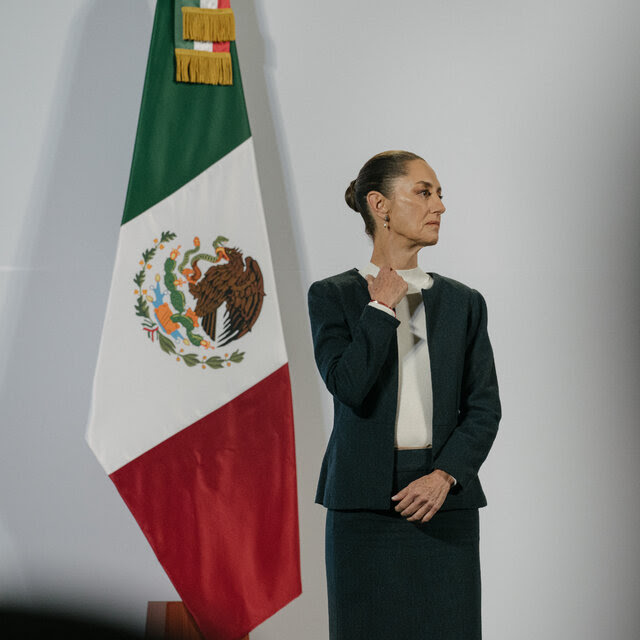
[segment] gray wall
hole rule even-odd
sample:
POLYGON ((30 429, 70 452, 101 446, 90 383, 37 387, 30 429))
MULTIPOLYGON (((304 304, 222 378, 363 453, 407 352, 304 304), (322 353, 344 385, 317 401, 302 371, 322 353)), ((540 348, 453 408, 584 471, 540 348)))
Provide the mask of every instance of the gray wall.
MULTIPOLYGON (((367 262, 371 252, 359 219, 344 206, 343 191, 367 157, 385 148, 408 148, 425 156, 439 175, 447 203, 438 246, 422 251, 420 265, 477 287, 486 296, 504 409, 501 431, 481 474, 490 505, 480 513, 485 637, 492 639, 582 638, 631 640, 640 634, 639 613, 638 405, 640 338, 638 327, 640 115, 640 9, 634 0, 596 0, 448 2, 356 0, 339 4, 271 0, 235 1, 241 66, 254 137, 293 378, 301 524, 303 595, 252 633, 252 640, 327 638, 323 566, 323 509, 312 503, 316 478, 330 426, 330 402, 314 369, 305 305, 306 288, 313 280, 367 262)), ((83 441, 91 384, 125 194, 153 16, 154 0, 32 0, 27 22, 21 4, 4 3, 0 32, 1 127, 0 358, 0 601, 55 607, 121 621, 143 629, 147 602, 177 597, 122 501, 83 441)))

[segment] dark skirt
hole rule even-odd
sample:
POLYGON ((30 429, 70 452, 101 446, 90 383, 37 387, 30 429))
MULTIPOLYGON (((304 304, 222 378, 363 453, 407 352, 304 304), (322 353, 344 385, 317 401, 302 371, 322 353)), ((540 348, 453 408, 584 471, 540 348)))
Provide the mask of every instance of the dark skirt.
MULTIPOLYGON (((481 605, 478 509, 440 511, 427 523, 413 523, 398 515, 391 505, 388 511, 350 510, 328 509, 326 523, 326 562, 329 610, 330 640, 481 640, 481 605)), ((393 494, 413 480, 431 471, 431 449, 397 451, 393 494)))

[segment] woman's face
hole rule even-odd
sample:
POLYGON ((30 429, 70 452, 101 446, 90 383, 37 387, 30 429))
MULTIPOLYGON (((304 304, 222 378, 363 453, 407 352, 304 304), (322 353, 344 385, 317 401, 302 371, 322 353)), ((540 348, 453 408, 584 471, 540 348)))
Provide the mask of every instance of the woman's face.
MULTIPOLYGON (((445 211, 441 186, 432 168, 424 160, 413 160, 407 164, 408 173, 394 180, 394 191, 391 198, 387 200, 389 221, 389 234, 406 239, 413 246, 428 246, 436 244, 438 240, 441 213, 445 211)), ((380 229, 379 232, 386 232, 388 229, 380 229)))

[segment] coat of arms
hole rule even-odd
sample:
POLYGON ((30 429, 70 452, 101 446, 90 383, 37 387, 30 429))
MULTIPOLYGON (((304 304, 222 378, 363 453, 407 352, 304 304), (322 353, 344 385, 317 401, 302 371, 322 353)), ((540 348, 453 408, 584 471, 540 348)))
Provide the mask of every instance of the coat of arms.
POLYGON ((202 250, 199 237, 193 238, 193 247, 183 252, 181 245, 175 243, 176 234, 167 230, 153 241, 153 246, 143 251, 139 264, 140 268, 134 276, 135 314, 142 319, 142 328, 152 343, 157 342, 162 350, 190 367, 200 364, 202 369, 219 369, 242 361, 245 354, 237 349, 230 353, 221 348, 242 337, 252 329, 259 316, 265 294, 262 274, 258 263, 251 257, 244 257, 241 250, 227 246, 228 239, 220 235, 211 243, 211 250, 202 250), (154 284, 145 287, 145 283, 150 281, 154 284))

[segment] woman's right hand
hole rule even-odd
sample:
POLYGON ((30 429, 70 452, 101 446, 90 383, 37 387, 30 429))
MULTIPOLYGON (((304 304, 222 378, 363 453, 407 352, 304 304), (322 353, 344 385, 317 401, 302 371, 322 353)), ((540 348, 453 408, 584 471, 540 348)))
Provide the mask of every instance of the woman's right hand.
POLYGON ((389 307, 394 308, 403 299, 407 292, 408 287, 405 281, 394 270, 389 267, 381 267, 378 274, 375 278, 371 275, 366 276, 370 298, 384 304, 389 307))

